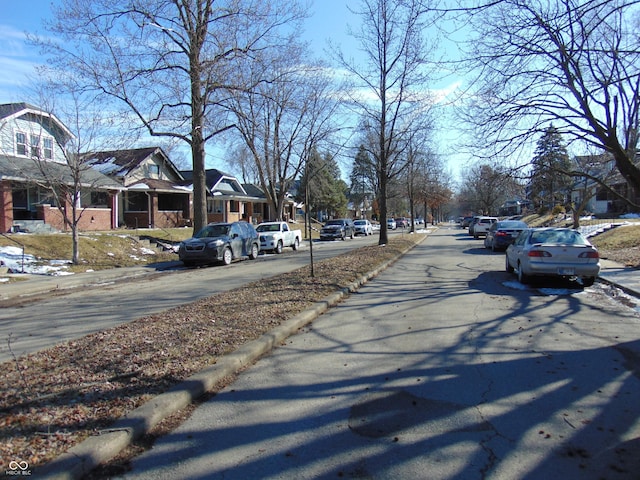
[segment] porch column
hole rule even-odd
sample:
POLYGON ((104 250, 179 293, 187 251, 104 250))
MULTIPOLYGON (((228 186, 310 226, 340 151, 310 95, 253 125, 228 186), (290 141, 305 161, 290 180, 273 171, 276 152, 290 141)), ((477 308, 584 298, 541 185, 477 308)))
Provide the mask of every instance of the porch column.
POLYGON ((111 211, 111 229, 117 229, 119 225, 118 222, 118 192, 109 192, 109 204, 111 211))
POLYGON ((12 188, 11 182, 7 180, 0 181, 0 200, 2 203, 2 210, 0 213, 0 232, 6 233, 10 231, 13 225, 13 211, 12 188))

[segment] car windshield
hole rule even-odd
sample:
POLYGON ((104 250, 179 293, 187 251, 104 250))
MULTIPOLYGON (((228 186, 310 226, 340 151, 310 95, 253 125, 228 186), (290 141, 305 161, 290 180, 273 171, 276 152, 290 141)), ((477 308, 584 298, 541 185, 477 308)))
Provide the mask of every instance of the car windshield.
POLYGON ((220 237, 228 235, 229 230, 231 225, 208 225, 198 232, 195 236, 195 238, 203 238, 220 237))
POLYGON ((259 225, 256 230, 259 232, 276 232, 280 231, 280 225, 278 224, 267 224, 263 225, 259 225))
POLYGON ((339 220, 331 220, 333 221, 329 221, 324 225, 343 225, 343 221, 339 220))
POLYGON ((354 224, 357 225, 366 225, 366 220, 358 220, 354 221, 354 224))
POLYGON ((540 231, 534 231, 531 235, 531 244, 550 244, 573 245, 585 245, 587 242, 581 234, 572 230, 544 230, 540 231))

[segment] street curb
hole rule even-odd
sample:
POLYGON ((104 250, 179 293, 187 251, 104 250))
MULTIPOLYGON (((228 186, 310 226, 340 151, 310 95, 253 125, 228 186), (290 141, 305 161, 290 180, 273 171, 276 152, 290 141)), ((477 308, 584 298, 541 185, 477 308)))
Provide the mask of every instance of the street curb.
POLYGON ((636 289, 627 287, 620 283, 614 280, 609 279, 598 275, 598 281, 599 281, 613 287, 615 287, 622 291, 626 294, 633 297, 640 299, 640 292, 636 289))
POLYGON ((256 339, 246 344, 229 354, 222 357, 214 364, 200 371, 166 392, 155 397, 118 420, 110 427, 86 439, 45 465, 37 472, 39 478, 62 480, 71 479, 81 479, 97 466, 110 460, 131 444, 135 440, 148 432, 163 419, 187 406, 208 391, 225 378, 234 375, 252 363, 307 325, 390 266, 410 250, 424 241, 425 237, 404 250, 398 255, 312 306, 256 339))

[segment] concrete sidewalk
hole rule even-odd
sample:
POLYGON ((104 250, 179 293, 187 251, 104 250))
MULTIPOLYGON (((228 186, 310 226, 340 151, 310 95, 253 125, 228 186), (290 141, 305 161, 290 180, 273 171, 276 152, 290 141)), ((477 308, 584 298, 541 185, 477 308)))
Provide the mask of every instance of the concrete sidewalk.
POLYGON ((609 260, 601 260, 601 271, 599 277, 600 280, 613 285, 621 289, 627 293, 640 298, 640 270, 634 269, 609 260))

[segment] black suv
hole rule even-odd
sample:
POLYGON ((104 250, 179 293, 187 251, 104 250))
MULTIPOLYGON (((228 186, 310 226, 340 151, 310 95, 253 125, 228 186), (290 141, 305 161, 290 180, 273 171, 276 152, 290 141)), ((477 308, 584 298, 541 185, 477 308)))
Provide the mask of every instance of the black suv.
POLYGON ((220 262, 227 265, 234 259, 245 257, 252 259, 257 258, 260 248, 258 235, 254 227, 247 222, 234 222, 230 223, 213 223, 206 226, 193 237, 180 243, 178 254, 181 261, 187 266, 220 262))
POLYGON ((352 220, 348 219, 338 219, 327 221, 320 231, 320 240, 331 240, 338 239, 345 240, 346 237, 354 238, 355 232, 355 227, 352 220))

